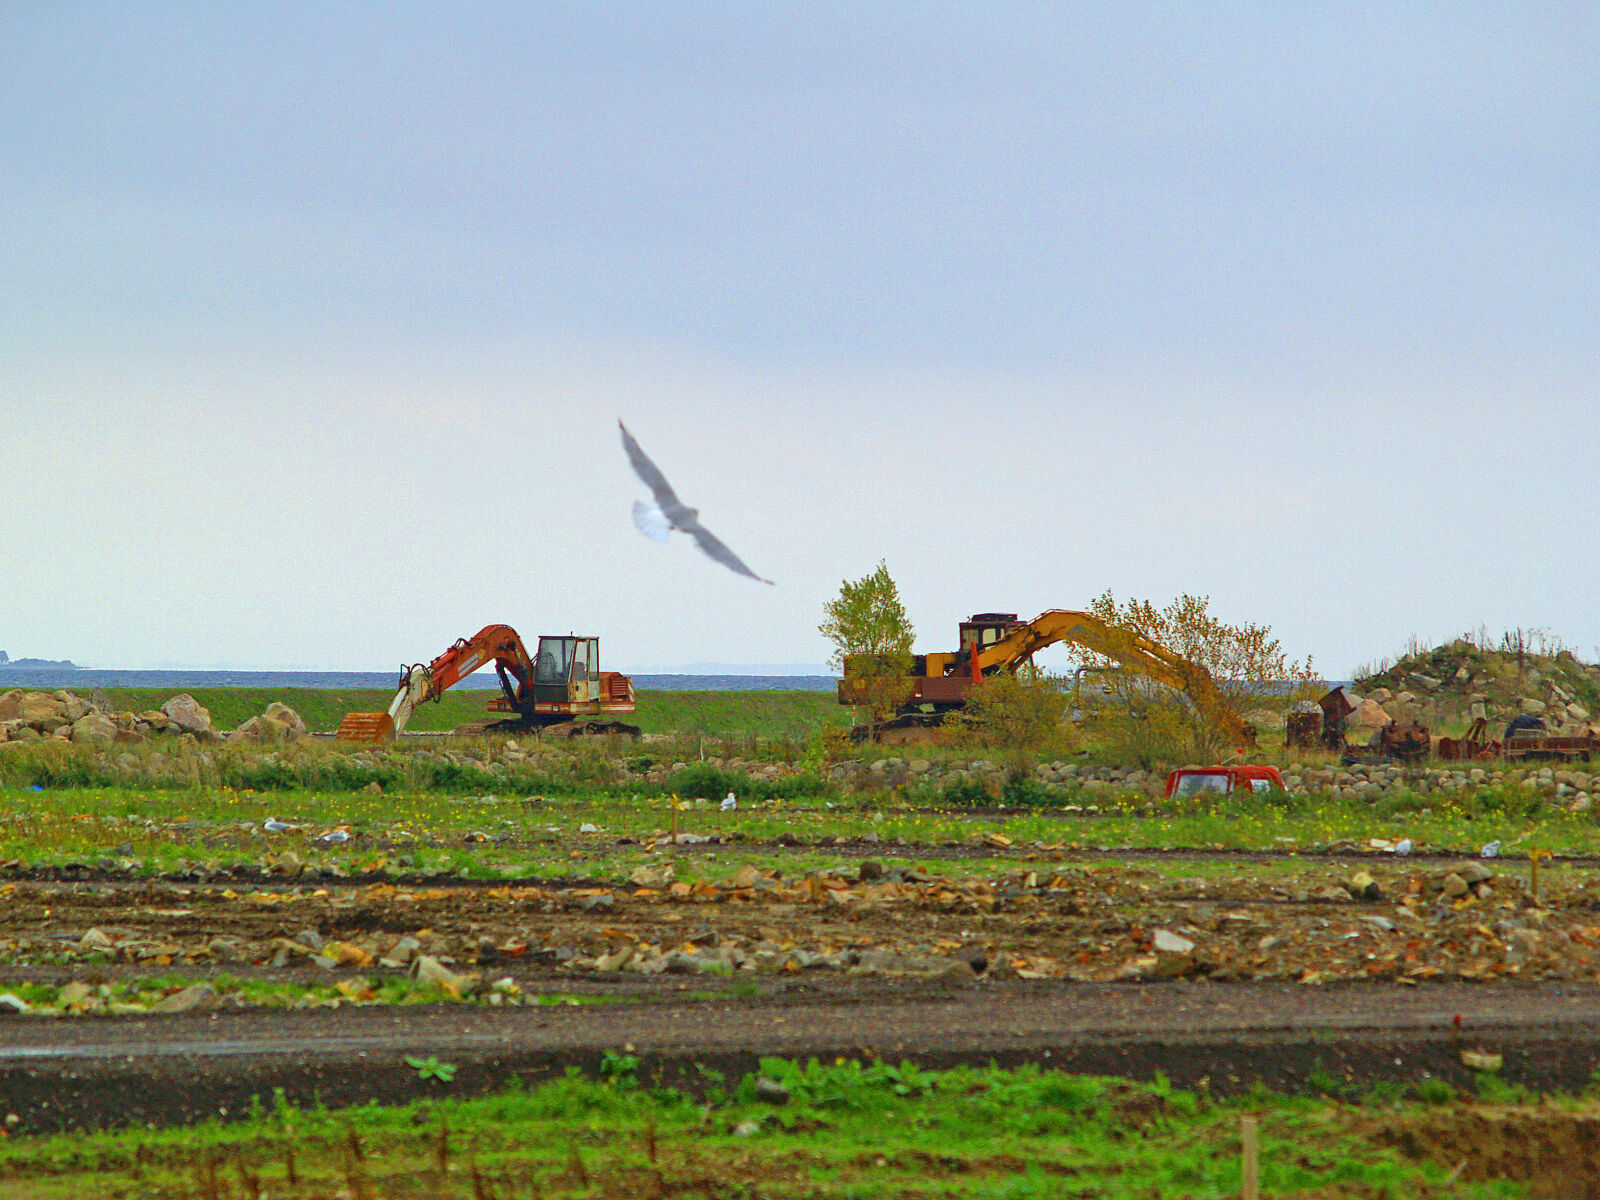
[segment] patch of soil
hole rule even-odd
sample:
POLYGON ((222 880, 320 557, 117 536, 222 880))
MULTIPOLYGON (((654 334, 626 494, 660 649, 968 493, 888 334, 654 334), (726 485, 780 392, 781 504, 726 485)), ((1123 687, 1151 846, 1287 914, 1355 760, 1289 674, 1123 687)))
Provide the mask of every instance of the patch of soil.
POLYGON ((1381 1122, 1370 1134, 1378 1143, 1396 1146, 1413 1159, 1432 1158, 1464 1180, 1507 1179, 1527 1184, 1531 1196, 1541 1198, 1600 1198, 1600 1108, 1591 1103, 1580 1107, 1549 1105, 1510 1108, 1501 1106, 1457 1103, 1408 1120, 1381 1122))

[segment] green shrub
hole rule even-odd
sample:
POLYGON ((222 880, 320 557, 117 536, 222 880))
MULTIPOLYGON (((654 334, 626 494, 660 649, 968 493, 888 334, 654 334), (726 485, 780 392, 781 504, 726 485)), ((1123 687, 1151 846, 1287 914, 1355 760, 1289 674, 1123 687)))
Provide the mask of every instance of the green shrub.
POLYGON ((730 792, 743 799, 799 798, 825 794, 831 790, 826 782, 814 774, 804 773, 772 780, 756 779, 742 772, 721 768, 698 761, 674 773, 657 788, 658 792, 675 794, 681 797, 719 800, 730 792))
POLYGON ((1020 774, 1009 777, 1001 789, 1000 801, 1009 807, 1040 807, 1059 803, 1059 797, 1044 784, 1031 775, 1020 774))
POLYGON ((983 783, 969 779, 963 779, 948 783, 937 792, 937 803, 945 807, 966 808, 986 807, 994 804, 995 799, 983 783))

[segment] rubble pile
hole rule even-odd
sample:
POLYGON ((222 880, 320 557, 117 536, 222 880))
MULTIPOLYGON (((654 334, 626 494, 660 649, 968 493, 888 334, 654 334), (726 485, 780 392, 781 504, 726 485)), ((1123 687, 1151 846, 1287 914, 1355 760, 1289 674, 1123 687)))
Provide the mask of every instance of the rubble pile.
POLYGON ((1355 691, 1403 725, 1415 720, 1429 726, 1482 719, 1501 726, 1520 715, 1541 717, 1549 733, 1572 736, 1588 733, 1600 708, 1600 664, 1585 664, 1568 649, 1549 654, 1506 648, 1484 649, 1463 638, 1429 650, 1412 653, 1390 668, 1358 679, 1355 691))
POLYGON ((0 745, 24 744, 44 740, 81 744, 139 744, 162 738, 185 738, 197 742, 287 743, 307 737, 307 727, 293 709, 275 702, 230 733, 215 729, 210 711, 185 692, 171 697, 159 709, 140 712, 114 711, 102 695, 86 699, 64 689, 51 693, 13 689, 0 695, 0 745))

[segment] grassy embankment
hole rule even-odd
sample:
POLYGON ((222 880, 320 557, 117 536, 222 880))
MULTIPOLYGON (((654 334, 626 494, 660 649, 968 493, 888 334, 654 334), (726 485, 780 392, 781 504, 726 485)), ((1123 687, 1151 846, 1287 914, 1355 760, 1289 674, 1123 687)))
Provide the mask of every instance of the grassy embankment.
MULTIPOLYGON (((758 1099, 756 1075, 727 1081, 707 1071, 705 1101, 674 1090, 646 1090, 634 1080, 638 1059, 611 1052, 600 1062, 600 1081, 577 1077, 476 1101, 449 1100, 452 1065, 431 1058, 408 1061, 438 1085, 439 1100, 390 1109, 372 1106, 339 1112, 264 1106, 238 1125, 10 1139, 0 1144, 0 1183, 15 1200, 59 1200, 94 1195, 210 1200, 225 1196, 437 1198, 635 1196, 879 1197, 937 1195, 958 1198, 1233 1196, 1243 1187, 1242 1117, 1259 1118, 1259 1183, 1266 1195, 1501 1197, 1527 1195, 1526 1184, 1458 1177, 1426 1151, 1448 1155, 1458 1109, 1452 1089, 1437 1088, 1431 1105, 1376 1094, 1361 1105, 1260 1094, 1230 1102, 1168 1087, 1026 1069, 927 1071, 881 1063, 762 1060, 762 1075, 788 1089, 789 1102, 779 1108, 758 1099)), ((1530 1101, 1491 1080, 1501 1100, 1530 1101)))
MULTIPOLYGON (((804 738, 817 729, 848 726, 852 710, 838 705, 831 692, 797 691, 646 691, 637 693, 638 712, 629 721, 648 733, 804 738)), ((197 688, 188 692, 210 711, 217 729, 233 729, 277 700, 294 709, 313 732, 333 732, 348 711, 385 711, 395 693, 381 689, 307 689, 197 688)), ((446 731, 492 716, 486 704, 498 691, 460 688, 418 708, 407 727, 418 732, 446 731)), ((172 689, 106 689, 114 708, 137 712, 157 708, 174 694, 172 689)))

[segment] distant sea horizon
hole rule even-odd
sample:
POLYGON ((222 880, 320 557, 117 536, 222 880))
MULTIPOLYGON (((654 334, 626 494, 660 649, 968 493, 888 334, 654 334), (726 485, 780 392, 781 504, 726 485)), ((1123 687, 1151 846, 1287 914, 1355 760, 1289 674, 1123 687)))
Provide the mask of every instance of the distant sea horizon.
MULTIPOLYGON (((43 690, 100 688, 236 688, 397 689, 399 671, 362 672, 193 669, 16 668, 0 665, 0 692, 16 688, 43 690)), ((792 690, 833 691, 837 680, 828 675, 796 675, 633 673, 635 690, 792 690)), ((472 674, 455 686, 470 689, 499 689, 498 677, 490 670, 472 674)))

